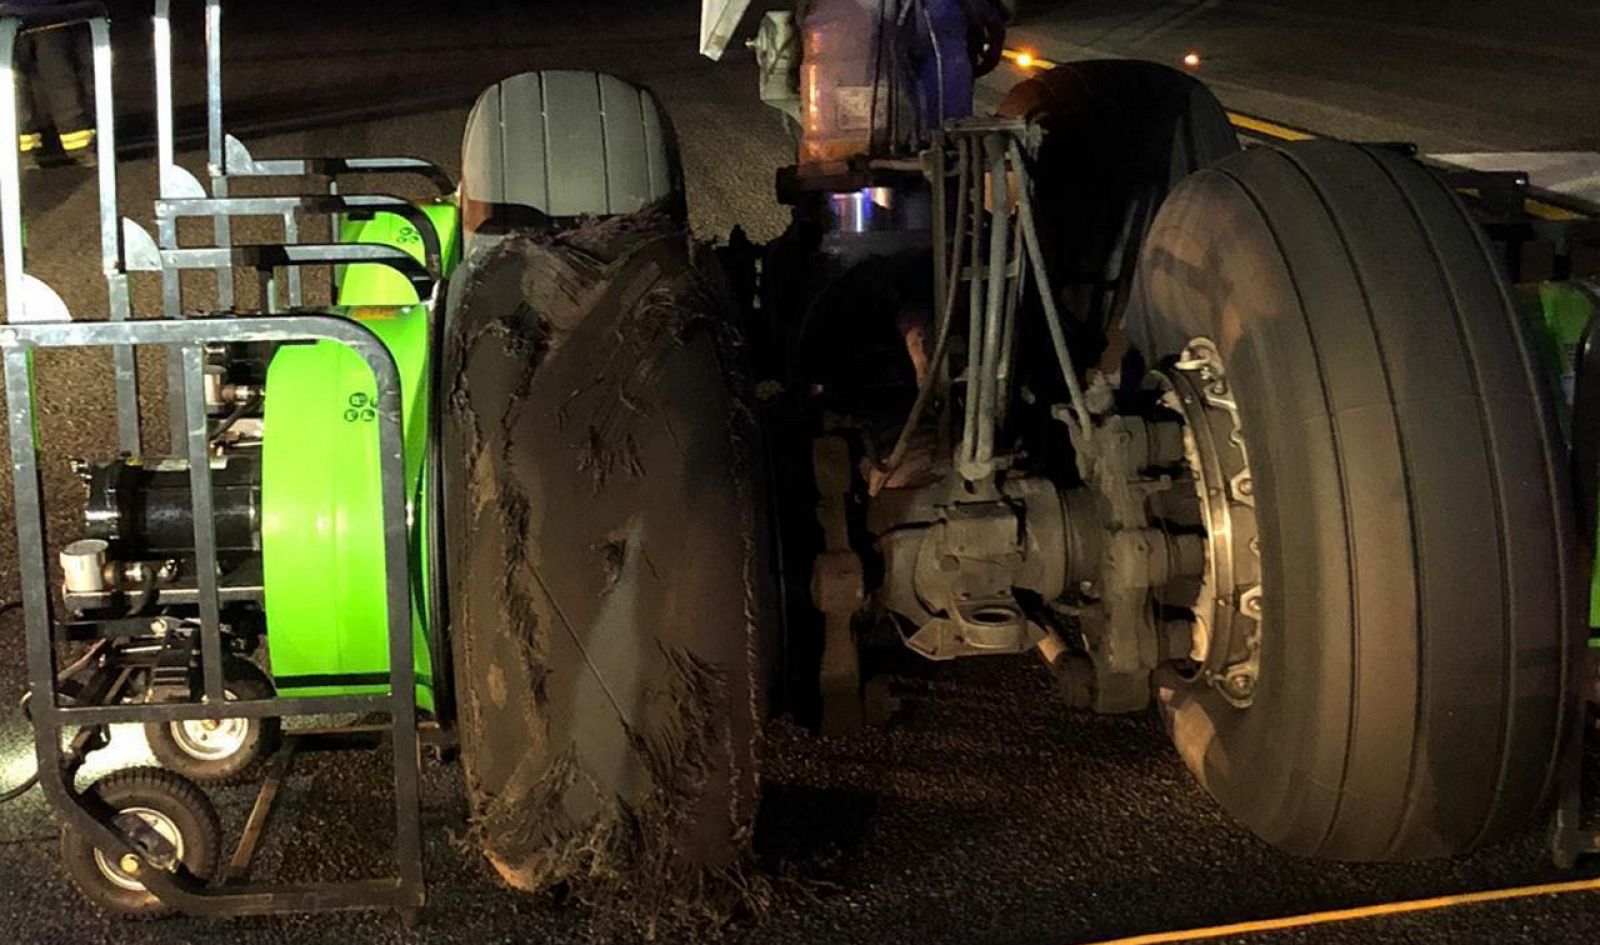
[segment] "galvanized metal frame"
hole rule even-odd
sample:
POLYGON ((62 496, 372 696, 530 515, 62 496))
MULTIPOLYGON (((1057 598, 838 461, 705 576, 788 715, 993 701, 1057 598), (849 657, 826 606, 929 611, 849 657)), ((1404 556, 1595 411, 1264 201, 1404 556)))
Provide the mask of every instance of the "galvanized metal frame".
POLYGON ((293 886, 253 885, 210 890, 187 873, 147 869, 140 876, 152 893, 179 910, 200 914, 252 914, 356 908, 418 908, 424 899, 420 822, 420 763, 417 728, 416 681, 410 613, 400 378, 395 362, 380 340, 361 324, 331 314, 305 314, 293 318, 232 317, 185 320, 19 324, 0 326, 0 353, 4 366, 32 714, 41 784, 50 803, 100 849, 138 854, 129 837, 111 826, 111 814, 75 791, 61 737, 69 728, 129 722, 162 722, 380 711, 389 715, 394 767, 397 875, 392 878, 293 886), (207 417, 202 380, 205 345, 235 342, 285 342, 327 339, 351 347, 368 363, 376 381, 390 665, 388 694, 229 701, 224 697, 214 524, 209 513, 212 499, 207 417), (58 699, 55 628, 51 613, 32 367, 32 352, 45 348, 142 346, 157 345, 181 351, 186 377, 183 397, 195 527, 204 701, 151 704, 65 705, 58 699))
MULTIPOLYGON (((339 196, 339 178, 352 174, 408 175, 421 177, 435 187, 440 196, 454 192, 456 184, 443 169, 429 161, 408 157, 257 159, 242 141, 226 133, 224 124, 222 67, 223 25, 221 0, 205 0, 205 27, 207 86, 208 173, 214 198, 228 197, 230 177, 325 177, 325 194, 339 196)), ((170 0, 156 0, 155 14, 158 36, 164 34, 169 38, 164 48, 158 45, 156 59, 157 75, 166 74, 165 95, 159 94, 163 86, 158 81, 158 111, 168 116, 165 125, 170 151, 172 102, 171 89, 170 0)), ((231 242, 227 217, 218 216, 215 234, 217 245, 226 247, 231 242)), ((340 213, 330 212, 330 234, 339 233, 340 213)))
MULTIPOLYGON (((222 0, 207 0, 205 11, 207 90, 207 171, 211 184, 211 198, 197 179, 176 163, 174 90, 170 0, 155 0, 152 23, 157 122, 157 155, 161 198, 157 206, 157 242, 160 250, 180 250, 177 216, 211 216, 216 249, 232 247, 232 216, 277 215, 283 220, 285 244, 300 244, 298 213, 282 209, 263 215, 258 208, 231 201, 229 177, 324 177, 331 236, 336 240, 346 205, 338 203, 341 174, 419 174, 434 184, 441 195, 453 192, 455 185, 439 167, 416 158, 323 158, 263 161, 255 159, 244 144, 224 132, 222 90, 222 0), (162 206, 178 203, 186 204, 187 212, 163 215, 162 206), (216 201, 208 206, 195 202, 209 199, 216 201)), ((236 307, 233 267, 220 264, 217 256, 173 258, 162 269, 164 317, 183 317, 181 268, 206 269, 216 272, 216 305, 222 310, 236 307)), ((338 265, 357 260, 318 258, 315 253, 288 264, 285 276, 289 308, 298 308, 304 304, 301 265, 338 265)), ((277 283, 274 269, 259 273, 266 311, 277 312, 277 283)), ((167 385, 175 391, 183 375, 176 351, 168 356, 167 385)), ((182 419, 174 408, 170 423, 174 449, 181 440, 182 419)), ((385 205, 385 209, 412 218, 405 209, 385 205)), ((443 266, 431 265, 436 284, 443 266)), ((430 295, 418 284, 419 298, 428 299, 430 295)), ((437 235, 431 223, 419 231, 437 235)), ((239 265, 253 265, 241 259, 239 265)))
MULTIPOLYGON (((376 244, 259 244, 222 247, 176 248, 178 213, 161 214, 158 206, 158 225, 163 238, 159 243, 134 221, 123 219, 123 268, 130 272, 159 272, 163 288, 163 317, 175 319, 184 317, 181 280, 183 270, 215 271, 219 286, 232 283, 233 272, 241 267, 257 272, 263 309, 270 314, 279 313, 276 274, 280 268, 296 273, 299 267, 375 263, 393 267, 410 281, 421 300, 433 302, 441 283, 439 277, 401 248, 376 244)), ((181 395, 187 374, 181 361, 181 353, 173 349, 167 359, 167 387, 169 392, 171 449, 180 450, 188 428, 181 395)), ((202 197, 162 200, 167 207, 191 205, 191 209, 202 209, 214 199, 202 197)), ((240 198, 247 201, 267 198, 240 198)))
MULTIPOLYGON (((307 266, 334 266, 365 263, 383 264, 397 270, 411 282, 422 301, 432 300, 439 282, 434 273, 403 249, 381 244, 338 243, 332 244, 253 244, 224 247, 170 248, 161 246, 133 221, 124 219, 125 265, 129 271, 161 272, 170 275, 185 270, 228 270, 236 268, 253 269, 269 284, 276 270, 307 266)), ((169 317, 182 317, 181 298, 174 295, 165 314, 169 317)), ((263 296, 263 306, 268 313, 276 313, 275 292, 263 296)), ((166 222, 175 226, 176 217, 168 216, 166 222)))
MULTIPOLYGON (((285 223, 287 244, 298 244, 296 218, 300 214, 360 214, 389 213, 404 219, 417 230, 423 244, 423 265, 435 282, 443 277, 442 239, 432 219, 419 204, 397 196, 371 194, 367 195, 311 195, 252 197, 167 198, 156 200, 155 209, 159 233, 164 222, 196 217, 212 217, 225 220, 235 217, 266 216, 281 217, 285 223)), ((297 283, 290 281, 287 302, 292 309, 304 303, 297 283)), ((177 249, 174 231, 172 245, 164 238, 160 241, 163 248, 177 249)))
MULTIPOLYGON (((118 322, 132 317, 127 277, 121 266, 121 246, 117 215, 116 147, 112 83, 112 51, 108 18, 102 2, 66 4, 32 15, 9 15, 0 20, 0 139, 6 142, 7 157, 0 159, 0 232, 3 236, 7 310, 12 321, 25 320, 28 294, 43 296, 48 288, 26 274, 22 224, 20 156, 12 149, 18 133, 17 79, 15 72, 15 44, 21 33, 86 26, 91 33, 98 169, 97 173, 101 267, 107 283, 109 317, 118 322)), ((137 453, 140 443, 137 380, 132 348, 113 348, 113 375, 117 393, 117 421, 119 448, 137 453)))
MULTIPOLYGON (((378 338, 357 322, 329 314, 301 314, 292 319, 245 317, 133 321, 127 282, 129 271, 159 271, 172 286, 181 268, 228 270, 241 264, 265 273, 280 267, 367 262, 391 265, 412 280, 425 300, 437 293, 437 234, 427 226, 430 265, 420 264, 401 249, 379 246, 265 246, 163 251, 139 226, 117 219, 110 30, 103 3, 65 4, 39 13, 0 17, 0 142, 18 140, 16 41, 25 33, 87 25, 92 35, 94 55, 102 268, 108 283, 109 321, 75 322, 57 293, 25 271, 20 154, 8 143, 0 159, 0 235, 10 324, 0 324, 0 350, 6 394, 32 723, 43 791, 54 808, 99 849, 137 854, 132 837, 111 826, 114 813, 74 789, 75 752, 92 741, 84 735, 109 724, 374 712, 388 714, 394 767, 397 875, 386 878, 292 886, 261 884, 209 889, 188 873, 146 869, 140 879, 164 902, 191 913, 244 914, 383 907, 413 910, 424 902, 415 665, 411 630, 400 379, 395 361, 378 338), (390 669, 388 694, 228 701, 223 690, 221 608, 206 409, 202 382, 207 344, 286 341, 329 340, 355 349, 370 367, 376 380, 390 669), (188 458, 193 512, 202 699, 188 702, 119 704, 112 688, 64 693, 57 675, 58 637, 52 611, 32 364, 34 351, 47 348, 110 347, 115 365, 119 449, 141 452, 134 350, 141 345, 163 346, 173 352, 174 450, 188 458), (62 750, 63 734, 76 727, 73 749, 62 750)), ((215 215, 221 233, 230 211, 257 208, 215 203, 172 172, 170 107, 162 117, 163 203, 168 221, 187 215, 215 215)), ((412 216, 391 197, 340 200, 339 208, 377 209, 412 216)), ((219 280, 219 294, 231 301, 231 279, 219 280)), ((170 72, 158 78, 170 106, 170 72)))

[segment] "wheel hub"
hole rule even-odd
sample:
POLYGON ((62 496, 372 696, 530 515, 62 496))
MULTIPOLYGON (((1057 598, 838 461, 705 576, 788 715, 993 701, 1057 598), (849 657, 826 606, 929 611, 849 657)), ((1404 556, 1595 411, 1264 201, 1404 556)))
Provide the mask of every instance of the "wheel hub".
MULTIPOLYGON (((125 853, 114 860, 97 848, 94 852, 95 863, 105 879, 120 889, 135 892, 146 892, 146 886, 136 878, 143 866, 143 860, 134 854, 125 853)), ((132 807, 122 811, 121 816, 135 816, 172 846, 176 860, 181 862, 186 854, 183 838, 174 821, 164 813, 147 807, 132 807)))
MULTIPOLYGON (((171 724, 171 733, 178 747, 190 756, 203 761, 221 761, 234 756, 246 746, 251 734, 251 720, 243 718, 175 722, 171 724)), ((230 701, 237 697, 230 691, 225 694, 230 701)))
POLYGON ((1162 401, 1184 418, 1183 447, 1185 460, 1190 469, 1201 525, 1205 532, 1205 568, 1193 603, 1194 629, 1190 658, 1197 667, 1193 677, 1211 684, 1235 705, 1249 706, 1259 681, 1262 607, 1263 603, 1254 479, 1235 393, 1215 342, 1197 337, 1186 345, 1178 360, 1163 372, 1168 387, 1162 401))

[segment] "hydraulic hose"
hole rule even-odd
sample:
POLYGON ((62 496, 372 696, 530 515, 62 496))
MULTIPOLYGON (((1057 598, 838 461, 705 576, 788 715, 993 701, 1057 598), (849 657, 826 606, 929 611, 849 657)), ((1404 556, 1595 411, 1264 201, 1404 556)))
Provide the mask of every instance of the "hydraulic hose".
MULTIPOLYGON (((1083 438, 1081 443, 1086 445, 1092 436, 1092 426, 1086 397, 1069 352, 1061 322, 1061 316, 1055 300, 1031 207, 1031 189, 1024 174, 1021 185, 1022 191, 1019 201, 1019 221, 1023 231, 1025 244, 1044 309, 1053 347, 1078 421, 1077 430, 1083 438)), ((1012 141, 1009 147, 1013 167, 1024 168, 1021 152, 1016 142, 1012 141)))
POLYGON ((899 467, 909 448, 912 437, 925 412, 932 393, 941 374, 949 346, 956 298, 960 281, 959 275, 967 236, 969 199, 967 192, 972 158, 969 142, 963 141, 958 145, 957 194, 955 222, 951 230, 952 240, 951 254, 947 270, 950 274, 944 299, 939 300, 940 309, 935 343, 928 370, 922 379, 914 403, 889 456, 878 468, 885 473, 882 482, 899 467))

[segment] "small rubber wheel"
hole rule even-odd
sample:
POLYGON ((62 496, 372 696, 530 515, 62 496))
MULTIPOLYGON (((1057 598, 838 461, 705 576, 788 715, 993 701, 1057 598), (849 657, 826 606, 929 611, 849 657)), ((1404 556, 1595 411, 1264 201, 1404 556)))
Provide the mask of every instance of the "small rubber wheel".
POLYGON ((1550 385, 1483 234, 1448 187, 1422 166, 1390 150, 1330 141, 1253 148, 1188 177, 1168 197, 1144 245, 1126 329, 1152 365, 1171 358, 1199 337, 1214 342, 1238 408, 1253 481, 1260 573, 1259 675, 1248 705, 1240 706, 1211 684, 1168 681, 1161 694, 1173 738, 1186 764, 1224 807, 1267 841, 1294 853, 1354 860, 1401 860, 1447 855, 1503 837, 1526 823, 1551 793, 1565 733, 1571 725, 1584 636, 1583 587, 1563 443, 1555 424, 1550 385))
MULTIPOLYGON (((276 751, 281 743, 281 720, 277 718, 229 719, 144 724, 144 732, 153 755, 166 768, 201 784, 216 785, 247 781, 262 762, 276 751)), ((275 689, 269 677, 251 661, 231 657, 223 662, 228 700, 271 699, 275 694, 275 689)))
POLYGON ((449 397, 443 425, 449 592, 463 761, 478 843, 503 878, 516 888, 535 889, 564 881, 622 876, 651 883, 687 884, 736 862, 747 847, 756 807, 769 642, 755 429, 740 377, 735 328, 714 289, 713 261, 696 254, 680 226, 662 214, 593 222, 560 235, 512 236, 478 262, 451 321, 443 368, 449 397))
MULTIPOLYGON (((210 800, 192 781, 170 771, 152 767, 137 767, 112 773, 89 788, 90 796, 122 815, 136 816, 167 841, 185 871, 196 879, 208 882, 219 873, 223 842, 220 820, 210 800)), ((62 856, 68 873, 88 899, 109 913, 130 918, 156 918, 170 914, 172 909, 147 890, 137 877, 138 871, 159 868, 133 857, 119 858, 102 852, 77 830, 64 828, 61 837, 62 856)))
MULTIPOLYGON (((1125 307, 1140 243, 1170 189, 1192 172, 1239 151, 1238 139, 1221 104, 1206 86, 1192 76, 1158 63, 1134 60, 1093 60, 1061 64, 1013 86, 997 110, 1004 116, 1033 119, 1045 135, 1033 168, 1035 214, 1052 281, 1064 312, 1070 313, 1089 346, 1103 344, 1125 307)), ((1090 359, 1099 353, 1079 350, 1077 354, 1090 359)))

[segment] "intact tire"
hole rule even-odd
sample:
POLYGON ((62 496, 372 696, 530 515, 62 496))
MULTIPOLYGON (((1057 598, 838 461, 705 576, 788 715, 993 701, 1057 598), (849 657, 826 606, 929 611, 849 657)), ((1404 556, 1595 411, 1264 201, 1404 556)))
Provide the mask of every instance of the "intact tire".
POLYGON ((543 70, 513 75, 483 91, 469 116, 463 141, 463 225, 472 243, 478 235, 491 237, 517 228, 597 216, 624 215, 655 205, 681 224, 687 216, 682 174, 672 125, 652 92, 604 73, 570 70, 543 70))
MULTIPOLYGON (((164 836, 173 832, 186 872, 206 882, 220 873, 223 839, 219 818, 211 802, 199 788, 181 775, 151 766, 116 771, 94 784, 88 791, 100 802, 119 812, 135 811, 164 836)), ((124 917, 148 919, 170 915, 171 910, 108 857, 101 855, 91 842, 78 831, 64 827, 61 836, 61 853, 68 873, 87 898, 107 912, 124 917)))
MULTIPOLYGON (((248 781, 264 760, 276 752, 281 742, 281 719, 269 717, 253 719, 223 719, 213 728, 203 728, 201 723, 145 723, 144 733, 152 753, 162 766, 200 784, 223 785, 248 781)), ((223 661, 227 698, 247 701, 273 698, 276 690, 267 674, 249 660, 235 657, 223 661)))
POLYGON ((1251 707, 1235 708, 1210 686, 1169 681, 1162 694, 1169 727, 1185 762, 1223 806, 1264 839, 1290 852, 1353 860, 1401 860, 1447 855, 1505 836, 1531 818, 1551 790, 1582 647, 1581 579, 1564 460, 1547 383, 1485 238, 1447 187, 1423 167, 1388 150, 1328 142, 1254 148, 1189 177, 1167 199, 1142 250, 1136 293, 1126 320, 1130 340, 1157 364, 1200 336, 1216 341, 1238 404, 1253 473, 1264 599, 1259 676, 1251 707))
POLYGON ((997 110, 1003 115, 1034 120, 1044 129, 1044 138, 1033 169, 1035 214, 1053 285, 1062 296, 1060 301, 1090 343, 1101 343, 1119 318, 1130 290, 1138 249, 1167 192, 1188 174, 1239 151, 1239 142, 1220 103, 1204 84, 1187 74, 1158 63, 1134 60, 1092 60, 1062 64, 1021 82, 1011 89, 997 110))
POLYGON ((769 656, 755 430, 743 391, 732 325, 712 285, 710 260, 694 252, 685 232, 663 216, 646 214, 587 225, 559 236, 510 237, 474 265, 445 345, 445 507, 451 616, 463 758, 478 844, 503 878, 516 888, 535 889, 566 881, 622 881, 667 891, 699 889, 703 875, 734 866, 746 851, 755 815, 769 656))

